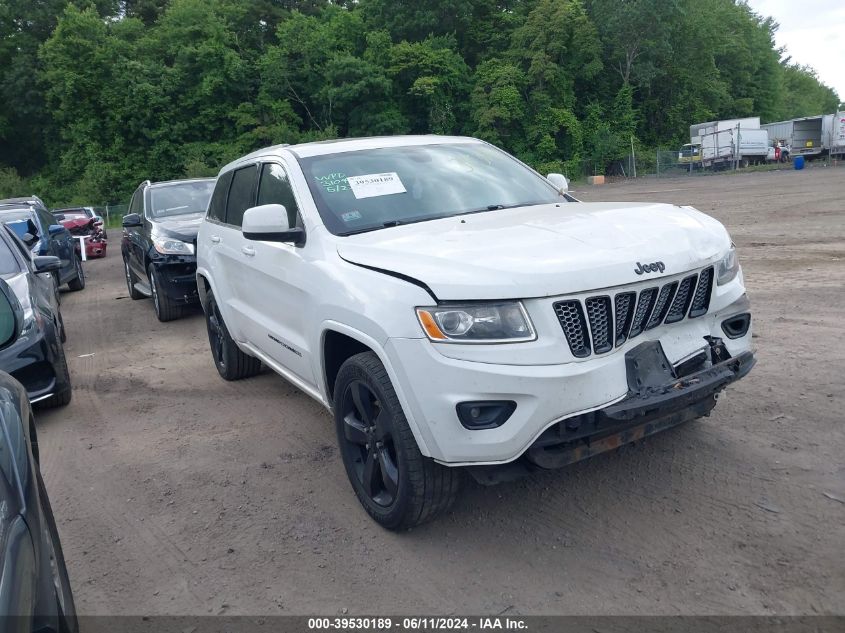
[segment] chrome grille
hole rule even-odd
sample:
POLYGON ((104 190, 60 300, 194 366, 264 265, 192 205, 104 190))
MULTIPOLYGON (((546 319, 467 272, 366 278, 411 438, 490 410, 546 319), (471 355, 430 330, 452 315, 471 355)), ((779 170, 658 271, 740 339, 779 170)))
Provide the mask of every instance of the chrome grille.
POLYGON ((613 347, 611 324, 613 321, 613 316, 610 298, 606 296, 601 297, 592 297, 587 299, 585 303, 592 337, 593 349, 594 353, 599 354, 609 352, 613 347))
POLYGON ((585 357, 590 355, 590 341, 586 323, 580 301, 576 300, 562 301, 554 304, 555 311, 572 353, 576 357, 585 357))
POLYGON ((708 312, 713 283, 714 269, 710 267, 697 274, 689 275, 680 281, 672 281, 659 287, 646 288, 638 292, 625 289, 606 295, 559 301, 552 304, 571 351, 575 357, 584 358, 594 354, 607 353, 646 330, 665 324, 680 322, 686 317, 693 318, 708 312))

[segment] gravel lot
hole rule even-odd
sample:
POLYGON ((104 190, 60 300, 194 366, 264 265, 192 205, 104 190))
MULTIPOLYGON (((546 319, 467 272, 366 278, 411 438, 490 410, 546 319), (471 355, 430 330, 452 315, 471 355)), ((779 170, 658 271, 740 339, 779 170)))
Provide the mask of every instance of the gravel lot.
POLYGON ((386 532, 369 520, 354 498, 337 453, 330 414, 271 372, 240 383, 224 383, 212 366, 201 311, 168 325, 157 322, 149 301, 130 301, 122 276, 118 231, 114 231, 108 259, 87 263, 88 288, 62 297, 75 399, 65 410, 37 413, 44 472, 59 526, 78 606, 81 614, 399 614, 403 613, 614 614, 845 614, 845 431, 843 427, 845 367, 845 168, 814 169, 627 182, 577 190, 584 200, 654 200, 693 205, 725 222, 737 242, 754 311, 758 365, 749 377, 728 390, 712 416, 569 468, 494 488, 467 484, 453 512, 439 521, 400 535, 386 532))

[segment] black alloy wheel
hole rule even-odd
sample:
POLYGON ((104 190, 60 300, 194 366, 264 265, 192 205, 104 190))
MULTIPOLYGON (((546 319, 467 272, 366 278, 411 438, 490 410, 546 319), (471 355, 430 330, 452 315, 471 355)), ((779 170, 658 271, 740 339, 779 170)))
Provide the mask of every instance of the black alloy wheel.
POLYGON ((366 495, 376 504, 383 507, 388 507, 394 503, 399 489, 399 475, 398 458, 393 439, 390 415, 382 406, 378 397, 367 384, 358 379, 348 384, 342 398, 342 407, 341 411, 344 431, 341 449, 347 453, 357 479, 366 495))
POLYGON ((167 295, 165 290, 161 285, 159 274, 154 265, 150 264, 148 268, 148 275, 150 283, 151 294, 153 299, 155 313, 159 321, 166 322, 174 320, 180 317, 182 312, 181 306, 174 301, 167 295))
POLYGON ((207 329, 210 347, 215 366, 222 378, 229 381, 247 378, 258 374, 261 370, 261 361, 249 355, 240 349, 230 335, 224 321, 217 303, 213 295, 209 293, 206 300, 205 310, 207 329))
POLYGON ((373 351, 355 354, 342 364, 335 380, 333 394, 333 412, 339 449, 351 485, 364 510, 381 526, 391 530, 408 529, 430 520, 447 511, 456 498, 463 476, 461 469, 444 466, 421 453, 385 367, 373 351))

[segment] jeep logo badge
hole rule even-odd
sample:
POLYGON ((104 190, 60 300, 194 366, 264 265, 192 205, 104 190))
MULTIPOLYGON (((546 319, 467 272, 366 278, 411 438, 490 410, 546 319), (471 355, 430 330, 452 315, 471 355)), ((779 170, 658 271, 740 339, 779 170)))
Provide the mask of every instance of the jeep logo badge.
POLYGON ((664 272, 665 266, 662 261, 658 261, 653 263, 647 264, 642 264, 639 262, 637 262, 637 267, 634 272, 639 275, 646 273, 657 272, 664 272))

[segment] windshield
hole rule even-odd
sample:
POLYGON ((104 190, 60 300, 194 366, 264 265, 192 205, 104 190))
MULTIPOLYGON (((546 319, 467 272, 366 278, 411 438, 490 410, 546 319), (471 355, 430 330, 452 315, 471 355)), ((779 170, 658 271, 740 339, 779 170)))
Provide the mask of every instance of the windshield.
POLYGON ((299 159, 311 192, 324 223, 331 232, 338 236, 407 223, 504 208, 567 201, 550 183, 502 151, 483 143, 451 143, 374 149, 323 155, 299 159))
POLYGON ((0 221, 7 223, 19 221, 34 220, 34 213, 25 209, 17 209, 19 210, 4 211, 0 211, 0 221))
POLYGON ((186 214, 205 213, 214 185, 214 179, 209 180, 193 181, 154 187, 150 189, 150 217, 154 219, 186 214))
POLYGON ((34 214, 27 210, 17 210, 0 213, 0 220, 10 228, 21 240, 28 233, 36 237, 38 232, 34 220, 34 214))

